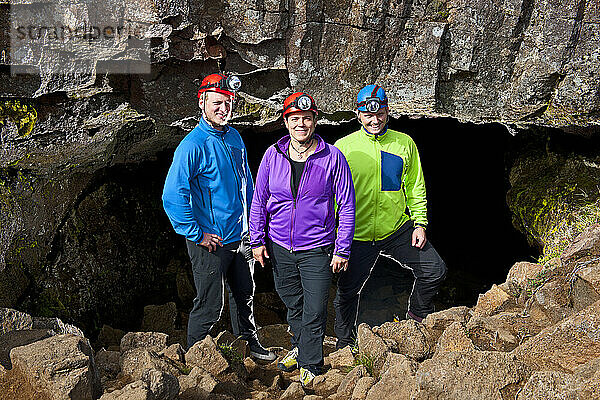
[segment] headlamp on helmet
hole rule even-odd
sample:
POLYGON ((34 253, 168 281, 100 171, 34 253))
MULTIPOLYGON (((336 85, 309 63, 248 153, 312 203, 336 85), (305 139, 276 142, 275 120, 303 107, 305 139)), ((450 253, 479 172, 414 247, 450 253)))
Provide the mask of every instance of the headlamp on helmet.
POLYGON ((315 102, 312 97, 305 93, 301 92, 297 92, 289 96, 284 102, 283 115, 284 117, 289 114, 294 112, 303 111, 310 111, 317 114, 317 107, 315 102))
POLYGON ((367 85, 359 91, 357 97, 357 101, 356 106, 358 111, 374 113, 378 112, 382 108, 388 107, 388 101, 387 97, 383 88, 377 85, 367 85))
POLYGON ((202 81, 202 85, 199 89, 198 94, 199 99, 203 93, 209 91, 213 91, 230 95, 235 95, 236 92, 240 90, 242 84, 241 80, 238 76, 234 75, 228 77, 224 75, 220 74, 211 74, 202 81))
POLYGON ((375 113, 380 110, 382 105, 380 99, 376 97, 370 97, 365 100, 365 110, 371 113, 375 113))

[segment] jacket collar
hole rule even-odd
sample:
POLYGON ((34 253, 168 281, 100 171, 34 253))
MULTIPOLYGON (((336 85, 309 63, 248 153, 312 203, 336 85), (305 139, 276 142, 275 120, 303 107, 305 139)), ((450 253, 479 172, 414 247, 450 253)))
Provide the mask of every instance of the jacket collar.
POLYGON ((383 132, 380 133, 376 135, 373 134, 368 131, 361 125, 361 127, 360 131, 362 132, 368 137, 372 139, 378 140, 384 137, 386 134, 388 130, 388 126, 387 123, 383 131, 383 132))
POLYGON ((204 131, 213 135, 220 136, 220 137, 225 135, 230 129, 229 125, 225 125, 225 130, 221 131, 217 129, 216 129, 205 120, 204 116, 202 116, 199 122, 198 126, 204 131))
MULTIPOLYGON (((276 146, 279 150, 281 152, 286 155, 291 139, 289 134, 283 137, 276 142, 276 146)), ((315 133, 313 137, 317 140, 317 144, 316 148, 314 152, 315 153, 319 152, 325 149, 325 143, 323 139, 317 134, 315 133)))

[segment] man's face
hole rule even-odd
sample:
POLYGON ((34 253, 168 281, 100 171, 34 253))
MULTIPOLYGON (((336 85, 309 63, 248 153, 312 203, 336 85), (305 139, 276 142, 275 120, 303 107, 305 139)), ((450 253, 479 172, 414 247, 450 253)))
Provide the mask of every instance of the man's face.
POLYGON ((284 120, 286 127, 293 138, 299 142, 304 142, 310 138, 314 132, 316 123, 314 114, 310 111, 299 111, 288 115, 284 120))
POLYGON ((372 134, 376 135, 382 132, 385 128, 387 122, 388 112, 387 106, 379 110, 375 113, 368 112, 358 111, 358 117, 359 121, 368 132, 372 134))
POLYGON ((232 109, 232 96, 220 93, 209 91, 204 94, 200 99, 200 108, 204 110, 204 118, 214 127, 222 127, 226 125, 232 109))

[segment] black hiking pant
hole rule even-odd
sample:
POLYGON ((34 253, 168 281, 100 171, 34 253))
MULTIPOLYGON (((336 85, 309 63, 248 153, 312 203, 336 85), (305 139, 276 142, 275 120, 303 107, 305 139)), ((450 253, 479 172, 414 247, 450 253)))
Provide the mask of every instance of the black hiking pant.
POLYGON ((186 239, 188 252, 192 265, 192 269, 196 292, 196 296, 189 316, 187 336, 187 345, 189 349, 195 342, 204 339, 212 327, 220 318, 224 303, 224 291, 226 282, 230 293, 230 309, 234 334, 241 336, 243 340, 252 341, 257 340, 257 335, 253 312, 254 280, 253 282, 254 263, 246 261, 240 247, 240 241, 227 244, 211 253, 207 249, 186 239))
POLYGON ((437 292, 446 275, 447 269, 445 263, 428 240, 422 249, 412 246, 411 242, 414 229, 410 221, 403 225, 395 232, 385 239, 376 241, 360 241, 354 240, 352 243, 348 269, 340 274, 338 281, 338 287, 334 304, 336 313, 335 328, 337 339, 337 349, 353 344, 356 339, 356 326, 361 292, 380 254, 397 262, 402 266, 411 270, 415 279, 409 301, 409 311, 418 316, 424 318, 434 310, 432 299, 437 292))
POLYGON ((298 347, 298 354, 297 358, 298 366, 309 370, 316 375, 320 375, 323 365, 323 341, 325 336, 328 296, 332 278, 332 273, 330 264, 333 250, 333 245, 307 250, 290 251, 275 243, 268 241, 268 252, 273 263, 273 272, 276 291, 287 308, 287 318, 293 338, 291 338, 292 346, 298 347))

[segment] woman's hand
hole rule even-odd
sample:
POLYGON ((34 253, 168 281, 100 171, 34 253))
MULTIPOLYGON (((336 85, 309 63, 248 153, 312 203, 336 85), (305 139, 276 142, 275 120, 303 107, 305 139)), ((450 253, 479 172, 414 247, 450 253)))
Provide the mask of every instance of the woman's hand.
POLYGON ((348 266, 348 260, 336 255, 335 254, 332 258, 332 259, 330 264, 334 273, 342 271, 346 271, 348 266))
POLYGON ((256 248, 252 249, 253 256, 255 260, 256 260, 260 263, 262 267, 265 267, 265 263, 269 256, 264 245, 261 246, 256 248))

